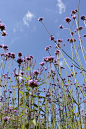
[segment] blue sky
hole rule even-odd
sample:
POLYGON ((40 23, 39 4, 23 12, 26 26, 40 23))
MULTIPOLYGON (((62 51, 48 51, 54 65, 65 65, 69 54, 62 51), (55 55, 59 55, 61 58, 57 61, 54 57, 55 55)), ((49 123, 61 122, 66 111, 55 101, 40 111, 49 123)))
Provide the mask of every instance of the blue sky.
MULTIPOLYGON (((63 30, 59 29, 59 25, 61 25, 65 27, 63 28, 68 28, 68 24, 64 21, 66 17, 70 17, 72 20, 72 18, 70 15, 72 10, 78 9, 78 0, 74 1, 76 0, 2 0, 4 1, 0 1, 0 15, 1 23, 4 23, 6 27, 6 33, 9 35, 5 37, 0 36, 0 44, 3 44, 8 45, 9 49, 9 52, 11 52, 15 53, 16 57, 17 60, 18 56, 17 57, 18 52, 23 52, 23 56, 27 57, 27 56, 32 54, 34 62, 36 59, 36 63, 35 67, 36 71, 40 66, 39 63, 43 62, 43 57, 49 56, 48 52, 45 51, 45 48, 50 45, 53 47, 50 50, 51 55, 54 56, 55 49, 55 45, 54 42, 49 40, 50 37, 49 36, 47 32, 43 26, 38 20, 39 17, 44 17, 43 22, 47 28, 50 33, 50 34, 54 35, 55 39, 63 39, 63 40, 62 44, 64 44, 65 42, 66 46, 65 47, 62 45, 64 50, 71 56, 71 46, 69 42, 66 41, 68 40, 66 39, 71 38, 69 31, 65 29, 66 30, 63 30)), ((80 1, 80 5, 79 18, 83 15, 85 15, 86 10, 85 5, 86 5, 86 1, 84 0, 82 1, 80 1)), ((83 64, 83 66, 85 66, 82 54, 81 52, 80 57, 80 58, 83 64)), ((83 21, 80 20, 79 25, 85 27, 83 21)), ((74 23, 72 30, 74 32, 76 28, 76 24, 74 23)), ((82 36, 85 34, 85 29, 81 31, 82 36)), ((81 85, 83 81, 79 74, 78 76, 81 80, 80 84, 81 82, 81 85)), ((61 65, 63 65, 62 58, 63 57, 60 57, 61 61, 61 65)), ((17 67, 17 65, 14 61, 14 66, 17 67)), ((78 39, 78 35, 76 37, 76 34, 74 38, 78 39)), ((76 47, 78 43, 78 40, 76 42, 76 47)), ((78 20, 78 13, 76 13, 77 17, 78 20)), ((84 47, 86 46, 84 42, 83 43, 84 47)), ((82 37, 82 40, 84 40, 86 39, 82 37)), ((76 58, 75 60, 78 62, 76 58)), ((70 61, 69 64, 71 65, 70 61)), ((52 67, 54 70, 53 66, 52 67)))

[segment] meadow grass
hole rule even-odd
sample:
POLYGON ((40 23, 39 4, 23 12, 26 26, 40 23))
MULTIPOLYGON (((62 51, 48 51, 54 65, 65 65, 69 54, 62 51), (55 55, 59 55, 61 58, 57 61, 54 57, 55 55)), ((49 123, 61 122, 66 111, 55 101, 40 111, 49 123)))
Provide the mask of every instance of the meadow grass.
MULTIPOLYGON (((50 40, 55 42, 54 43, 56 44, 55 49, 55 58, 50 54, 49 49, 52 48, 51 45, 46 47, 45 50, 49 53, 49 57, 45 57, 41 63, 40 64, 41 67, 34 71, 34 67, 36 62, 33 63, 33 56, 30 56, 22 58, 22 54, 20 51, 18 54, 19 59, 15 60, 15 54, 11 52, 7 52, 8 50, 8 46, 4 45, 0 45, 0 46, 4 51, 4 53, 1 53, 1 61, 0 66, 1 70, 0 83, 0 129, 86 129, 86 80, 85 73, 86 71, 82 64, 86 62, 85 54, 86 52, 84 46, 83 46, 80 33, 83 28, 79 26, 79 4, 78 6, 78 10, 77 9, 73 10, 71 14, 73 21, 71 28, 70 25, 71 20, 68 16, 65 20, 68 24, 69 26, 68 30, 70 31, 71 39, 67 39, 71 46, 71 49, 72 57, 68 55, 66 51, 64 51, 62 45, 63 40, 59 39, 56 41, 53 35, 51 35, 45 26, 43 22, 43 18, 42 17, 38 19, 41 22, 48 33, 50 37, 50 40), (75 42, 77 41, 73 37, 73 35, 77 33, 79 37, 79 40, 78 47, 77 49, 75 42), (77 28, 78 29, 74 32, 76 33, 71 32, 71 29, 75 21, 77 28), (80 80, 81 79, 77 78, 77 74, 81 74, 79 75, 83 77, 83 83, 81 86, 80 81, 80 80), (13 64, 15 61, 18 65, 18 70, 17 72, 17 68, 13 68, 13 64), (79 54, 82 54, 84 61, 85 62, 81 63, 80 56, 79 54), (63 61, 63 66, 60 65, 60 56, 62 57, 63 61), (66 54, 67 58, 71 60, 71 67, 68 62, 68 61, 65 57, 66 54), (77 13, 78 12, 78 24, 77 22, 75 14, 77 13), (55 68, 55 72, 52 68, 52 64, 53 64, 55 68), (83 110, 81 110, 81 104, 83 104, 83 110), (80 73, 76 72, 76 70, 80 70, 80 73), (79 53, 79 48, 81 51, 81 53, 79 53), (12 63, 12 64, 10 68, 10 63, 12 63), (40 77, 44 75, 44 78, 40 77), (74 60, 77 59, 77 61, 74 60), (46 67, 43 66, 45 65, 46 67), (64 77, 65 74, 65 79, 64 77)), ((0 25, 0 28, 2 36, 6 36, 6 33, 4 33, 5 28, 4 25, 0 25)), ((85 25, 85 17, 83 16, 82 15, 81 20, 83 20, 85 25)), ((61 25, 60 25, 59 29, 66 29, 61 25)), ((82 36, 86 38, 86 35, 82 36)), ((66 45, 64 44, 63 44, 64 47, 66 45)))

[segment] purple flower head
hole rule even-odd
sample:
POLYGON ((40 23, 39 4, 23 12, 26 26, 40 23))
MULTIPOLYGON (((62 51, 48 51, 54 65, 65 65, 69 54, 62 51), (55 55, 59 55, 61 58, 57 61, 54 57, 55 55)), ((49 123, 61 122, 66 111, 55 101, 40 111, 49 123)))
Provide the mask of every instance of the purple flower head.
POLYGON ((42 62, 38 64, 42 65, 40 66, 42 66, 46 63, 42 62))
POLYGON ((7 116, 6 115, 3 119, 5 122, 9 120, 9 117, 7 116))
POLYGON ((2 46, 4 45, 0 45, 0 48, 4 47, 2 46))
POLYGON ((75 32, 71 32, 72 36, 74 33, 75 32))
POLYGON ((38 20, 38 21, 42 21, 43 19, 43 17, 40 17, 38 20))
POLYGON ((71 14, 76 14, 76 11, 74 10, 73 9, 71 14))
POLYGON ((1 25, 0 23, 0 29, 1 31, 5 30, 5 28, 4 24, 1 25))
POLYGON ((7 50, 8 48, 8 46, 7 45, 3 45, 3 49, 7 50))
POLYGON ((62 39, 58 39, 57 42, 62 42, 63 40, 64 39, 60 40, 62 39))
POLYGON ((38 84, 37 80, 33 80, 35 79, 29 81, 29 86, 33 88, 38 86, 38 84))
POLYGON ((63 29, 64 26, 60 25, 59 28, 62 29, 63 29))
POLYGON ((43 60, 43 61, 48 62, 48 57, 45 57, 43 60))
POLYGON ((51 56, 49 58, 48 56, 48 61, 52 61, 53 63, 54 58, 55 57, 51 56))
POLYGON ((86 37, 86 33, 85 35, 82 36, 85 37, 86 37))
POLYGON ((49 49, 48 45, 45 49, 47 51, 49 49))
POLYGON ((21 57, 22 55, 22 53, 20 51, 18 54, 18 57, 21 57))
POLYGON ((32 59, 30 57, 26 57, 26 61, 27 59, 28 61, 32 59))
POLYGON ((84 28, 80 26, 79 28, 76 28, 77 31, 82 29, 84 28))
POLYGON ((75 20, 76 18, 76 16, 71 17, 75 20))
POLYGON ((23 75, 24 73, 22 70, 21 74, 23 75))
POLYGON ((38 71, 34 70, 34 74, 37 75, 39 74, 38 70, 36 70, 38 71))
POLYGON ((64 21, 69 23, 71 20, 71 18, 67 17, 64 19, 66 20, 64 21))
POLYGON ((4 32, 2 32, 1 35, 3 36, 7 36, 9 35, 4 32))
POLYGON ((15 54, 13 53, 11 53, 11 58, 15 58, 15 54))
POLYGON ((17 63, 21 64, 23 61, 23 59, 22 58, 18 58, 17 61, 17 63))
POLYGON ((86 20, 84 14, 82 17, 81 15, 81 20, 84 20, 82 21, 86 20))
POLYGON ((54 36, 52 35, 51 35, 49 40, 52 40, 50 41, 54 40, 54 36))
POLYGON ((33 59, 33 56, 31 54, 30 57, 31 58, 33 59))
POLYGON ((55 52, 56 55, 59 54, 60 50, 57 49, 55 52))
POLYGON ((79 10, 75 9, 76 12, 79 12, 77 11, 79 10))

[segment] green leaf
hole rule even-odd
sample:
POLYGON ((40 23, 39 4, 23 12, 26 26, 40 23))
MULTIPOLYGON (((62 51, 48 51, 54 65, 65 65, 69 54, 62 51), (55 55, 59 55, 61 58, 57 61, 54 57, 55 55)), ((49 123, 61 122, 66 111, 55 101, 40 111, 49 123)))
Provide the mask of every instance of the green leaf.
POLYGON ((18 92, 22 95, 24 95, 24 92, 20 91, 18 92))
POLYGON ((28 71, 29 71, 29 67, 25 70, 28 71))
POLYGON ((33 119, 32 121, 35 126, 36 126, 36 119, 33 119))

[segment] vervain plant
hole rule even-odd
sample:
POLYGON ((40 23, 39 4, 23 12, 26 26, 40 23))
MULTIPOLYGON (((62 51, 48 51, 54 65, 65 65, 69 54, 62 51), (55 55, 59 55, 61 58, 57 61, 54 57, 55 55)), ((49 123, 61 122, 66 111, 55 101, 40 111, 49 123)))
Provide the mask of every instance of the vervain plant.
MULTIPOLYGON (((0 65, 1 70, 0 83, 0 129, 32 129, 30 128, 37 129, 85 129, 86 127, 86 79, 85 74, 86 70, 83 66, 80 59, 79 55, 79 51, 80 47, 83 57, 85 63, 86 63, 85 54, 86 52, 81 39, 80 31, 83 30, 83 27, 79 27, 79 4, 78 6, 78 10, 76 9, 72 11, 71 15, 73 19, 73 23, 70 27, 71 18, 67 17, 65 19, 65 23, 66 21, 69 25, 69 26, 68 30, 70 31, 71 38, 72 39, 66 39, 71 43, 71 47, 72 57, 67 54, 62 48, 62 44, 63 40, 59 39, 56 41, 53 35, 51 35, 45 26, 43 22, 43 18, 42 17, 38 19, 43 25, 50 36, 50 40, 55 42, 54 43, 56 44, 55 49, 55 53, 56 59, 50 54, 49 49, 52 48, 51 45, 46 47, 45 50, 49 53, 49 57, 45 57, 41 63, 40 64, 41 67, 34 71, 34 67, 36 62, 36 60, 33 65, 33 56, 31 55, 27 57, 22 58, 22 55, 23 56, 21 52, 18 53, 18 58, 16 61, 15 58, 15 54, 11 52, 7 53, 8 49, 8 46, 4 45, 0 45, 0 48, 4 48, 4 53, 0 53, 2 59, 0 65), (84 84, 80 85, 79 78, 77 78, 77 74, 76 69, 79 69, 81 74, 83 78, 83 83, 84 84), (76 43, 75 45, 76 38, 75 40, 73 36, 77 33, 78 33, 79 39, 78 49, 76 49, 76 43), (76 22, 77 28, 75 32, 71 32, 71 29, 74 23, 75 22, 76 22), (16 67, 13 70, 13 64, 15 60, 18 64, 18 72, 16 67), (60 55, 62 56, 63 60, 64 66, 60 66, 60 55), (65 54, 71 61, 71 66, 69 65, 67 59, 65 58, 65 54), (75 15, 78 11, 78 25, 77 22, 76 17, 75 15), (12 61, 11 72, 9 68, 10 62, 10 61, 12 61), (55 68, 55 72, 52 68, 52 64, 53 64, 55 68), (83 104, 84 108, 85 109, 81 110, 81 106, 83 104), (44 78, 41 77, 42 73, 44 76, 44 78), (69 68, 70 74, 68 74, 68 70, 69 68), (75 61, 75 58, 77 58, 77 61, 75 61), (66 77, 64 79, 64 73, 66 77), (43 66, 46 64, 46 67, 43 66), (76 110, 77 107, 78 113, 76 110), (8 68, 7 70, 7 66, 8 64, 8 68)), ((4 36, 8 35, 3 31, 5 30, 5 26, 4 24, 0 24, 1 35, 4 36)), ((83 20, 85 25, 85 16, 81 16, 81 20, 83 20)), ((61 25, 58 27, 61 29, 66 29, 61 25)), ((86 38, 86 34, 82 36, 86 38)), ((66 45, 64 44, 63 44, 64 47, 66 45)))

